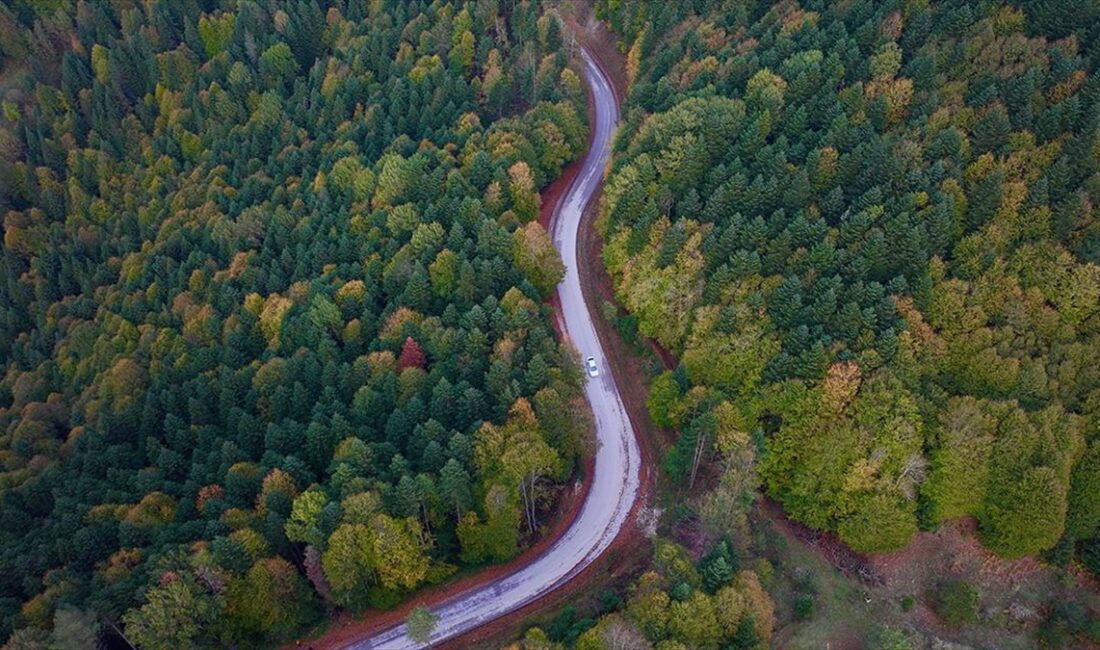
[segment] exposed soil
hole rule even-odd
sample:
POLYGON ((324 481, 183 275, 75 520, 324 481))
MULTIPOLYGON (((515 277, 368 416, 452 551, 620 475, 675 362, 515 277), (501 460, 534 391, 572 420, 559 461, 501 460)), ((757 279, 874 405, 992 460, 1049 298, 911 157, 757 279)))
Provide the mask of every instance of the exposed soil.
MULTIPOLYGON (((551 221, 559 202, 574 182, 582 166, 583 155, 572 163, 565 167, 559 177, 547 185, 540 193, 540 212, 537 220, 548 233, 552 234, 553 229, 551 221)), ((553 308, 556 314, 560 314, 561 309, 560 300, 556 291, 544 301, 553 308)), ((587 120, 589 125, 593 125, 595 118, 595 107, 589 95, 587 106, 587 120)), ((552 322, 559 341, 563 340, 564 335, 559 317, 555 317, 552 322)), ((590 127, 585 151, 590 151, 594 134, 590 127)), ((579 70, 583 71, 583 66, 576 66, 579 70)))
POLYGON ((874 566, 868 563, 867 557, 853 551, 833 533, 816 530, 789 518, 779 503, 765 496, 761 496, 757 502, 757 509, 752 515, 768 519, 774 530, 788 539, 804 546, 845 576, 873 583, 880 580, 874 566))
POLYGON ((1100 597, 1090 580, 1079 579, 1074 571, 1063 572, 1029 557, 1010 561, 997 556, 980 544, 976 523, 972 518, 945 523, 937 531, 917 533, 905 549, 891 553, 864 555, 852 551, 833 534, 820 532, 789 519, 776 502, 762 497, 754 514, 769 530, 785 540, 784 544, 770 544, 765 554, 782 574, 771 590, 789 598, 779 598, 780 625, 775 638, 776 647, 802 647, 825 644, 841 648, 865 645, 877 625, 887 625, 907 631, 916 648, 961 644, 983 648, 1031 647, 1035 628, 1042 623, 1050 602, 1077 602, 1096 612, 1100 607, 1100 597), (947 580, 962 580, 979 589, 981 600, 978 624, 947 627, 931 608, 931 594, 947 580), (795 621, 787 602, 797 594, 808 592, 782 583, 797 582, 799 573, 813 575, 818 588, 814 597, 822 609, 815 621, 795 621), (912 598, 913 607, 906 612, 901 605, 905 598, 912 598))
POLYGON ((642 503, 642 497, 639 501, 623 529, 601 557, 583 570, 567 584, 534 602, 463 635, 450 640, 436 647, 446 650, 463 650, 467 648, 497 648, 520 637, 526 628, 549 621, 555 612, 570 604, 576 605, 581 612, 595 601, 595 596, 603 589, 630 584, 648 565, 652 551, 648 542, 633 523, 636 518, 636 512, 642 503))
POLYGON ((975 519, 964 519, 943 524, 937 531, 917 534, 904 550, 870 556, 866 559, 879 579, 875 593, 895 601, 910 595, 925 607, 915 610, 914 627, 925 635, 978 645, 993 645, 1004 647, 1014 641, 1027 643, 1026 634, 1042 621, 1047 607, 1051 601, 1075 601, 1092 608, 1095 613, 1100 605, 1100 596, 1066 574, 1031 557, 1011 560, 999 557, 981 545, 975 519), (947 579, 961 579, 977 587, 982 595, 979 624, 955 630, 944 627, 923 601, 927 593, 947 579))
POLYGON ((618 36, 610 31, 604 23, 596 19, 591 2, 570 2, 571 10, 564 10, 559 13, 566 26, 565 32, 572 35, 593 53, 602 70, 610 80, 620 104, 624 101, 628 89, 625 55, 619 50, 620 40, 618 36))

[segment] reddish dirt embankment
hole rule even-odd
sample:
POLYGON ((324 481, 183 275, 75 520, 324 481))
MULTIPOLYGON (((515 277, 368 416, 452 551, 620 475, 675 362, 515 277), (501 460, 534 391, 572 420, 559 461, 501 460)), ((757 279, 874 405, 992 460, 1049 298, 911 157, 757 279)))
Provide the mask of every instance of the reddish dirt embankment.
MULTIPOLYGON (((601 302, 612 298, 610 281, 600 261, 600 240, 592 224, 599 209, 595 201, 585 212, 581 227, 579 257, 584 262, 579 269, 587 303, 604 349, 609 351, 608 360, 640 445, 643 471, 639 496, 625 526, 602 557, 584 570, 566 585, 535 602, 476 630, 443 644, 442 648, 498 647, 501 642, 519 636, 527 621, 547 615, 586 594, 592 594, 598 588, 627 583, 642 570, 650 555, 649 544, 635 524, 639 511, 649 503, 655 479, 653 468, 660 441, 648 418, 645 406, 647 374, 641 360, 628 352, 629 348, 614 329, 602 317, 601 302)), ((578 35, 578 39, 596 56, 597 62, 611 80, 620 99, 625 95, 623 57, 615 50, 613 37, 600 26, 578 35)), ((581 164, 575 163, 543 191, 540 221, 550 231, 550 221, 558 203, 576 177, 581 164)), ((594 121, 594 106, 589 105, 589 122, 594 121)), ((576 29, 576 21, 567 17, 566 21, 576 29)))
MULTIPOLYGON (((416 597, 391 610, 382 611, 370 610, 358 618, 345 614, 338 616, 324 635, 316 639, 298 641, 296 645, 311 648, 339 648, 355 640, 365 638, 402 622, 416 606, 433 606, 490 583, 518 570, 544 553, 570 526, 578 514, 592 482, 587 479, 571 488, 562 491, 556 520, 545 535, 520 555, 505 564, 490 566, 447 583, 422 590, 416 597)), ((594 457, 585 459, 585 476, 590 477, 594 470, 594 457)))
MULTIPOLYGON (((650 555, 649 544, 635 523, 640 510, 648 505, 655 481, 654 462, 663 443, 656 429, 649 421, 645 406, 647 373, 641 360, 634 356, 613 327, 603 319, 600 307, 603 300, 612 300, 611 283, 600 261, 601 240, 592 225, 599 210, 595 201, 585 212, 581 227, 579 258, 585 262, 579 268, 586 299, 602 345, 609 352, 608 361, 640 444, 643 472, 639 496, 627 523, 604 555, 564 586, 533 603, 478 629, 444 644, 442 648, 498 647, 501 642, 519 636, 526 621, 546 616, 567 604, 602 587, 627 583, 642 571, 650 555)), ((574 18, 567 16, 566 21, 582 43, 595 55, 598 64, 612 82, 620 101, 625 95, 625 60, 615 47, 615 39, 601 24, 588 22, 588 28, 580 28, 574 18)), ((559 201, 576 177, 581 164, 575 163, 543 191, 540 221, 550 231, 550 222, 559 201)), ((589 122, 594 121, 594 106, 589 104, 589 122)))

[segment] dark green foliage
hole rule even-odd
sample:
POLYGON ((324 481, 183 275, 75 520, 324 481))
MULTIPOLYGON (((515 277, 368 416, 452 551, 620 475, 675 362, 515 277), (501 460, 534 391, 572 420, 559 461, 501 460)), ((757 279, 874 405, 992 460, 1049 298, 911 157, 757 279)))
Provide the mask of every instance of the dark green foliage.
POLYGON ((1100 538, 1095 537, 1079 543, 1078 553, 1082 563, 1087 568, 1095 575, 1100 576, 1100 538))
POLYGON ((449 576, 463 551, 457 530, 464 516, 481 517, 510 554, 527 542, 515 512, 515 486, 488 472, 475 453, 484 422, 502 422, 517 403, 538 412, 528 428, 551 460, 539 486, 565 479, 579 451, 579 375, 555 337, 546 296, 561 265, 541 225, 519 223, 538 207, 537 191, 580 153, 586 142, 583 88, 558 51, 561 26, 534 1, 501 6, 333 1, 84 3, 20 1, 0 9, 0 65, 6 82, 0 123, 0 206, 5 232, 0 282, 0 639, 22 626, 49 628, 56 608, 74 605, 118 626, 125 611, 139 612, 149 586, 169 582, 160 559, 185 548, 190 558, 174 575, 196 573, 217 599, 225 629, 202 632, 240 645, 273 645, 319 619, 313 589, 327 600, 325 566, 364 572, 356 586, 330 585, 341 603, 397 604, 417 585, 449 576), (352 545, 373 532, 386 545, 388 573, 377 571, 376 548, 352 545))
POLYGON ((732 650, 750 650, 758 646, 759 641, 755 625, 755 619, 751 616, 746 616, 739 624, 733 637, 729 642, 728 647, 732 650))
POLYGON ((727 541, 722 540, 711 549, 699 562, 698 569, 703 581, 703 587, 707 592, 712 594, 722 587, 730 583, 738 570, 738 561, 727 541))
POLYGON ((980 593, 976 588, 962 580, 950 580, 940 585, 930 596, 932 607, 944 623, 950 626, 957 626, 967 623, 973 623, 977 621, 978 609, 980 605, 980 593))
POLYGON ((686 582, 681 582, 673 586, 668 595, 674 600, 682 602, 687 601, 690 599, 694 590, 690 584, 686 582))
POLYGON ((589 618, 578 618, 576 608, 569 604, 559 612, 551 622, 546 631, 550 640, 571 645, 576 642, 577 638, 587 630, 595 625, 595 621, 589 618))
POLYGON ((1067 2, 939 2, 904 8, 892 3, 757 3, 735 8, 704 3, 599 1, 596 10, 623 36, 631 85, 625 106, 626 120, 605 192, 603 256, 619 301, 637 321, 637 331, 680 356, 683 382, 661 374, 650 387, 648 406, 654 422, 681 432, 661 466, 671 477, 690 485, 702 462, 724 471, 746 437, 760 436, 759 475, 766 490, 798 521, 834 532, 859 553, 899 549, 918 531, 964 515, 978 518, 984 543, 1003 556, 1038 555, 1066 539, 1051 557, 1064 560, 1074 540, 1092 536, 1100 519, 1096 443, 1089 439, 1098 417, 1100 288, 1098 124, 1100 89, 1094 2, 1077 12, 1067 2), (738 412, 716 430, 730 444, 718 454, 701 421, 726 402, 738 412))
POLYGON ((808 620, 814 618, 815 606, 815 602, 813 596, 805 594, 801 594, 795 601, 794 606, 794 613, 796 617, 801 620, 808 620))
POLYGON ((1038 637, 1047 648, 1072 647, 1087 640, 1093 643, 1100 641, 1100 620, 1083 604, 1073 601, 1060 601, 1052 604, 1049 611, 1038 632, 1038 637))
POLYGON ((1042 554, 1042 558, 1045 562, 1058 567, 1065 567, 1072 561, 1074 554, 1074 545, 1073 540, 1067 537, 1063 537, 1052 547, 1042 554))
POLYGON ((599 605, 599 612, 602 614, 619 610, 623 607, 624 603, 623 599, 615 589, 607 588, 600 594, 599 605))

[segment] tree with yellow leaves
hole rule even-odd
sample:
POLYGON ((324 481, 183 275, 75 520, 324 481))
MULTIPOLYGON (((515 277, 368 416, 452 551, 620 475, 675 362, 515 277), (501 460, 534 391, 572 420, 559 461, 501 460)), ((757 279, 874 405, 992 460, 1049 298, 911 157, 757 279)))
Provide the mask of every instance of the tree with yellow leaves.
POLYGON ((501 481, 517 490, 521 500, 525 519, 529 532, 534 533, 537 529, 537 501, 541 480, 558 472, 560 468, 560 458, 556 450, 548 445, 530 403, 522 398, 515 402, 504 425, 484 424, 475 436, 475 457, 482 479, 490 483, 501 481))
POLYGON ((518 161, 508 168, 509 183, 508 188, 509 196, 511 203, 511 209, 521 223, 526 223, 538 218, 541 199, 536 188, 534 177, 531 169, 525 161, 518 161))
POLYGON ((549 235, 539 222, 532 221, 513 232, 513 256, 516 266, 543 296, 550 296, 565 275, 565 267, 549 235))

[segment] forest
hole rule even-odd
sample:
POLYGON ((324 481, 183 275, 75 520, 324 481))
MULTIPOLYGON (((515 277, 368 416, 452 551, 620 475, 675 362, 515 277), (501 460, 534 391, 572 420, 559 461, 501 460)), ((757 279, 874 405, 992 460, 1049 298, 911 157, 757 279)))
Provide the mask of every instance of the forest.
POLYGON ((586 426, 577 363, 555 337, 546 301, 565 270, 539 217, 539 190, 584 150, 588 131, 584 90, 570 63, 559 19, 536 2, 351 0, 17 0, 0 5, 0 204, 4 233, 0 296, 0 638, 18 648, 91 647, 98 638, 150 648, 270 646, 311 628, 332 611, 388 607, 461 570, 510 559, 540 534, 558 487, 574 476, 586 426))
POLYGON ((685 486, 704 483, 696 511, 710 534, 738 536, 758 484, 795 520, 838 537, 857 553, 894 551, 949 519, 975 518, 983 545, 1004 558, 1034 557, 1062 567, 1075 558, 1100 575, 1100 49, 1100 9, 1095 3, 914 1, 640 2, 598 1, 597 11, 621 37, 630 89, 600 217, 604 261, 623 309, 619 330, 648 337, 676 355, 680 365, 654 378, 647 402, 653 422, 680 432, 662 467, 685 486))
MULTIPOLYGON (((540 218, 540 192, 586 149, 587 104, 562 3, 516 0, 11 0, 0 4, 0 366, 0 642, 6 648, 271 647, 319 629, 336 613, 393 608, 422 588, 513 558, 543 536, 555 505, 580 474, 589 426, 577 358, 555 335, 551 297, 565 269, 540 218)), ((618 307, 607 305, 624 339, 652 341, 677 362, 645 386, 649 418, 675 440, 658 461, 675 517, 700 527, 695 539, 661 528, 646 547, 645 563, 581 619, 573 607, 527 631, 514 647, 750 649, 777 641, 780 618, 812 618, 813 598, 788 603, 776 594, 789 566, 752 556, 761 492, 791 519, 861 555, 903 551, 924 533, 972 519, 984 553, 1100 577, 1100 3, 1063 0, 778 0, 595 0, 595 13, 619 40, 628 92, 596 223, 618 307)), ((961 581, 918 597, 944 625, 976 623, 981 595, 961 581)), ((1037 608, 1049 647, 1100 633, 1082 604, 1037 608)), ((883 626, 870 645, 910 648, 904 633, 883 626)))
POLYGON ((695 562, 688 549, 670 540, 655 539, 650 567, 629 585, 625 601, 613 590, 604 592, 603 605, 606 613, 597 620, 576 618, 568 607, 544 629, 536 626, 526 630, 522 638, 504 650, 559 650, 567 646, 581 650, 609 650, 617 648, 667 648, 671 650, 715 650, 720 647, 741 650, 770 647, 775 619, 775 605, 753 570, 739 570, 736 549, 721 541, 695 562))

